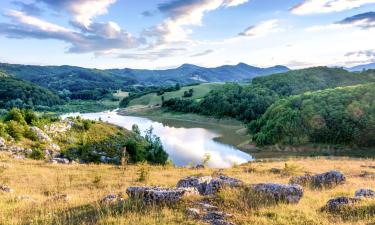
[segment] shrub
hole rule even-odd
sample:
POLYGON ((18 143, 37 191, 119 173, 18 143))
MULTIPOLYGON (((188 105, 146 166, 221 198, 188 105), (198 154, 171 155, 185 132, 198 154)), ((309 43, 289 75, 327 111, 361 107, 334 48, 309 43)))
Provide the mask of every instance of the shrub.
POLYGON ((18 141, 23 137, 24 129, 23 125, 20 124, 20 123, 13 120, 12 120, 7 123, 7 133, 16 140, 18 141))
POLYGON ((29 156, 29 158, 37 160, 41 160, 45 158, 45 154, 42 150, 38 148, 34 148, 32 151, 32 152, 29 156))

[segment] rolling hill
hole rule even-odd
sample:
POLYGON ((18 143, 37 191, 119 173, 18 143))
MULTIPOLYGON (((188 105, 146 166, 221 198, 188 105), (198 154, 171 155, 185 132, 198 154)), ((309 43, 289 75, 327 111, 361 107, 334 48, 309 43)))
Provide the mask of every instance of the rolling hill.
POLYGON ((348 71, 356 72, 360 72, 360 71, 372 69, 374 70, 375 68, 375 62, 372 63, 360 65, 354 67, 348 68, 348 71))
POLYGON ((23 108, 27 107, 46 106, 51 106, 59 104, 61 102, 58 96, 53 93, 47 89, 43 88, 32 83, 9 77, 0 77, 0 108, 9 108, 16 107, 23 108))
POLYGON ((174 69, 160 70, 120 69, 113 69, 105 70, 91 69, 69 66, 38 66, 11 64, 0 63, 0 72, 4 72, 16 78, 29 81, 54 91, 68 90, 72 92, 86 90, 91 90, 96 88, 115 89, 120 89, 132 85, 143 85, 147 86, 154 85, 172 85, 177 83, 184 84, 190 84, 200 82, 217 82, 240 81, 248 81, 255 77, 288 71, 289 69, 283 66, 278 66, 267 68, 260 68, 247 65, 243 63, 233 66, 228 65, 214 68, 207 68, 186 64, 174 69))

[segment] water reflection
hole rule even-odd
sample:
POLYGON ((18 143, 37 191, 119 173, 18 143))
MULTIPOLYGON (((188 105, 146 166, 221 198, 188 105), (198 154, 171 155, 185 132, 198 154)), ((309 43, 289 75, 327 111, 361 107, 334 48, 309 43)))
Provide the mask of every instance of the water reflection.
POLYGON ((220 168, 229 167, 235 164, 241 164, 246 162, 252 160, 251 156, 231 146, 219 143, 213 140, 215 137, 219 137, 221 135, 213 131, 202 128, 192 128, 174 127, 169 120, 168 125, 150 120, 146 118, 127 116, 122 116, 113 111, 109 112, 91 113, 81 114, 75 113, 64 115, 63 118, 70 116, 75 116, 80 115, 82 118, 94 120, 100 120, 113 124, 130 129, 133 124, 137 124, 142 132, 143 132, 151 126, 154 128, 154 133, 159 136, 165 149, 168 153, 171 159, 176 165, 181 166, 191 163, 200 163, 204 157, 205 154, 210 154, 211 158, 208 164, 211 167, 220 168))

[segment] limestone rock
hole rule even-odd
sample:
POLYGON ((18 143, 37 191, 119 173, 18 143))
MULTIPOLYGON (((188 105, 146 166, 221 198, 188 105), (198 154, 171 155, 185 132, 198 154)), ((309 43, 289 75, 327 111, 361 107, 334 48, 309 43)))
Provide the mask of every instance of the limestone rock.
POLYGON ((104 197, 104 198, 100 200, 101 203, 110 204, 116 203, 125 200, 119 195, 114 194, 110 194, 104 197))
POLYGON ((197 177, 193 176, 182 179, 177 183, 177 187, 186 187, 193 188, 197 189, 200 194, 203 195, 211 195, 215 194, 220 190, 225 187, 230 187, 232 188, 242 186, 243 182, 237 179, 229 177, 222 175, 220 175, 220 176, 216 178, 212 178, 211 176, 197 177))
POLYGON ((0 191, 8 193, 10 193, 14 192, 14 190, 10 188, 9 187, 4 185, 0 185, 0 191))
POLYGON ((371 189, 360 189, 355 192, 355 197, 371 198, 375 198, 375 191, 374 191, 371 189))
POLYGON ((257 184, 253 186, 254 191, 255 191, 260 194, 264 195, 273 199, 277 202, 283 202, 290 203, 295 204, 293 203, 298 203, 303 196, 304 192, 302 187, 298 185, 286 185, 280 184, 267 183, 263 184, 257 184))
POLYGON ((315 187, 333 187, 340 184, 344 183, 346 179, 344 175, 341 172, 337 171, 330 171, 325 173, 314 175, 314 176, 307 174, 303 176, 291 178, 290 183, 292 184, 307 185, 311 185, 315 187))
POLYGON ((34 126, 33 126, 29 128, 31 129, 30 130, 36 134, 38 138, 39 141, 47 142, 51 142, 51 138, 39 128, 34 126))
POLYGON ((58 194, 56 195, 55 195, 48 199, 48 201, 58 201, 65 202, 70 200, 71 199, 70 196, 69 196, 66 194, 58 194))
POLYGON ((143 200, 143 202, 147 203, 170 204, 176 203, 178 202, 185 196, 197 195, 199 193, 193 188, 172 188, 152 187, 128 187, 126 191, 126 192, 130 198, 139 198, 143 200))
POLYGON ((53 164, 69 164, 70 162, 68 159, 64 158, 52 158, 50 162, 53 164))
POLYGON ((4 139, 5 138, 0 137, 0 150, 2 150, 6 148, 6 143, 4 139))
POLYGON ((339 210, 343 207, 353 206, 355 203, 360 201, 360 199, 359 198, 343 197, 339 197, 331 199, 327 202, 325 209, 329 211, 335 211, 339 210))
POLYGON ((194 219, 200 219, 201 215, 201 213, 199 209, 195 208, 187 208, 186 211, 186 215, 194 219))

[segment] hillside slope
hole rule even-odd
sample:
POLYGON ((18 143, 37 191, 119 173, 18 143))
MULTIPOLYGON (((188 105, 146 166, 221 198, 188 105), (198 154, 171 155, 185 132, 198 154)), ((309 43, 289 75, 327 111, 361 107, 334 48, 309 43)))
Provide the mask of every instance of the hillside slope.
POLYGON ((9 77, 0 77, 0 108, 4 108, 19 107, 24 108, 24 107, 47 106, 52 106, 60 103, 61 102, 58 96, 46 89, 38 86, 32 83, 9 77))
POLYGON ((375 83, 355 86, 342 87, 309 93, 299 95, 280 100, 271 105, 260 119, 251 123, 249 127, 254 135, 253 139, 256 143, 261 145, 276 144, 298 144, 315 143, 338 144, 365 146, 375 146, 375 83))
POLYGON ((184 84, 190 84, 200 82, 216 82, 239 81, 251 80, 253 77, 267 75, 274 73, 289 71, 288 68, 281 66, 266 68, 253 67, 242 63, 234 66, 223 66, 215 68, 207 68, 186 64, 174 69, 160 70, 120 69, 100 70, 69 66, 37 66, 0 63, 0 71, 8 74, 14 77, 32 82, 55 91, 61 91, 65 89, 70 91, 91 90, 97 88, 116 89, 120 89, 130 85, 172 85, 177 83, 184 84))

